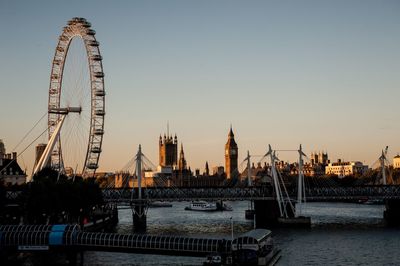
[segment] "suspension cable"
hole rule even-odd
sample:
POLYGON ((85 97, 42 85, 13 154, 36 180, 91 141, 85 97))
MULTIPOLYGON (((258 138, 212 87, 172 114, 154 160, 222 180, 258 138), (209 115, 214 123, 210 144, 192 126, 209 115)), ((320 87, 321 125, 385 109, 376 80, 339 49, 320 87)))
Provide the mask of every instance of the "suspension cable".
POLYGON ((24 136, 21 140, 12 150, 13 151, 15 151, 19 146, 26 138, 33 130, 40 122, 48 113, 47 110, 43 115, 34 125, 24 136))
POLYGON ((19 153, 15 159, 13 159, 5 166, 0 170, 0 173, 10 165, 19 157, 37 140, 51 127, 49 125, 43 132, 30 143, 19 153))

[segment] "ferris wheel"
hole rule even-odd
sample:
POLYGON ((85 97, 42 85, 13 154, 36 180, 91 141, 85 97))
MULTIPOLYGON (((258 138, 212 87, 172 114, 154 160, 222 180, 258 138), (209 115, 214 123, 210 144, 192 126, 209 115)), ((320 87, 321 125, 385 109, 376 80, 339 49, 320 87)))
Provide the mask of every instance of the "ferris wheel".
POLYGON ((104 72, 103 73, 102 58, 99 48, 99 43, 95 37, 95 31, 91 29, 91 25, 86 19, 75 17, 68 22, 59 38, 52 65, 48 98, 48 131, 49 143, 54 133, 59 135, 48 157, 47 165, 60 172, 67 173, 71 171, 85 177, 93 177, 97 168, 102 148, 104 129, 105 105, 104 72), (62 129, 57 128, 62 121, 62 129))

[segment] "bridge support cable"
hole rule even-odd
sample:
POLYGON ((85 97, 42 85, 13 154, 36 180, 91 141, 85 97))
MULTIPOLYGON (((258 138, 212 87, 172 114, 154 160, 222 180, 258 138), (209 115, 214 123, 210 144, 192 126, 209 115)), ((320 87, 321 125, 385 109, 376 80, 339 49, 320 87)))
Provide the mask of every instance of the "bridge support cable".
POLYGON ((276 199, 278 203, 280 214, 281 218, 282 217, 284 213, 285 207, 282 201, 282 195, 277 174, 275 163, 276 158, 275 154, 276 153, 272 151, 271 145, 269 145, 269 149, 265 157, 270 156, 271 164, 271 169, 273 180, 276 197, 276 199))
POLYGON ((303 156, 307 157, 306 156, 302 150, 302 146, 301 143, 298 151, 299 155, 298 180, 298 184, 297 203, 299 208, 298 216, 301 216, 302 214, 302 203, 306 201, 305 190, 304 176, 303 169, 303 156))
POLYGON ((279 173, 276 168, 276 161, 279 160, 276 155, 276 151, 272 149, 270 144, 268 152, 263 156, 265 157, 269 156, 270 157, 271 165, 271 170, 274 186, 276 197, 278 204, 281 217, 283 217, 287 218, 291 216, 295 213, 294 207, 292 203, 282 177, 279 173), (288 207, 290 207, 290 209, 291 213, 288 213, 288 207), (282 192, 281 186, 282 184, 283 190, 282 192), (285 193, 285 196, 282 194, 285 193))
MULTIPOLYGON (((175 194, 179 195, 183 198, 188 198, 188 195, 184 194, 186 193, 178 187, 168 178, 163 176, 164 175, 157 176, 154 180, 151 185, 147 185, 147 178, 143 178, 143 172, 149 170, 155 171, 156 167, 146 156, 142 151, 140 156, 141 164, 141 170, 142 175, 141 182, 142 187, 141 192, 142 196, 142 200, 150 200, 147 190, 151 187, 156 189, 161 188, 168 187, 169 190, 174 190, 175 194)), ((139 157, 137 153, 122 169, 120 172, 123 178, 123 188, 127 190, 130 186, 128 180, 134 177, 138 177, 137 170, 137 165, 138 167, 137 161, 139 157)), ((131 195, 132 201, 138 197, 135 190, 131 188, 131 195)))
MULTIPOLYGON (((283 193, 281 191, 281 195, 284 209, 285 215, 285 217, 289 217, 295 214, 295 209, 292 203, 292 201, 287 190, 282 176, 278 170, 278 176, 283 188, 284 194, 285 192, 285 197, 283 197, 283 193), (287 208, 288 206, 286 205, 289 205, 291 213, 289 215, 287 208)), ((279 183, 278 184, 279 186, 279 183)))
POLYGON ((247 157, 243 160, 246 161, 247 161, 247 185, 249 188, 252 184, 251 175, 251 161, 250 161, 251 159, 249 151, 247 151, 247 157))
POLYGON ((388 150, 388 146, 386 146, 385 150, 382 150, 382 153, 380 157, 379 158, 381 170, 382 177, 382 181, 383 185, 387 185, 388 184, 387 180, 386 171, 386 164, 387 160, 386 158, 388 150))

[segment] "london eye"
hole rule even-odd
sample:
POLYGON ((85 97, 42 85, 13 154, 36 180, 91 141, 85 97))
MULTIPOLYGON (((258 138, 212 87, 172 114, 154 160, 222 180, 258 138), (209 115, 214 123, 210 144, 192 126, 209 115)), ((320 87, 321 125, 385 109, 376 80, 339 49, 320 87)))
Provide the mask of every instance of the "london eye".
POLYGON ((71 172, 86 177, 93 177, 97 169, 102 148, 104 130, 105 102, 104 75, 101 56, 98 42, 95 37, 95 33, 87 19, 75 17, 69 21, 59 37, 52 64, 48 97, 48 132, 49 142, 54 133, 59 135, 50 154, 47 165, 60 172, 65 173, 71 172), (57 128, 62 119, 62 129, 57 128))

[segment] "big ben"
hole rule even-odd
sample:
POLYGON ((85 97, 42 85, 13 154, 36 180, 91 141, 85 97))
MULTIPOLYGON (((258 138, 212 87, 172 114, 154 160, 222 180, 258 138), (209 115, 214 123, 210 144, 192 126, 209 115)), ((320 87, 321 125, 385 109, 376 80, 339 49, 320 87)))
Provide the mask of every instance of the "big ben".
POLYGON ((238 171, 237 169, 238 165, 238 147, 235 141, 233 132, 231 126, 228 136, 228 140, 225 146, 225 164, 227 179, 229 179, 233 177, 234 173, 238 171))

